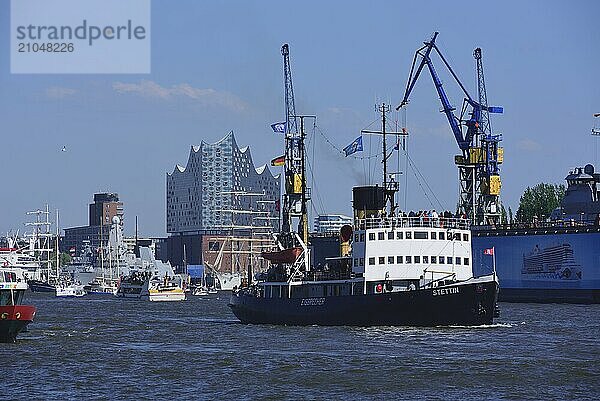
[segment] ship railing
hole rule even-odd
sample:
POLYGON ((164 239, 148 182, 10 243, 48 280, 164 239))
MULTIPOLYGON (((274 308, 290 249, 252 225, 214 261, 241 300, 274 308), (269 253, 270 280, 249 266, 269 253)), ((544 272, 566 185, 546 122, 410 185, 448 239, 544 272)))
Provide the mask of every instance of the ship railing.
POLYGON ((440 283, 444 283, 448 280, 452 281, 456 281, 456 273, 450 273, 442 271, 437 271, 424 269, 423 274, 423 283, 420 287, 424 289, 429 288, 433 288, 435 284, 440 283), (431 275, 431 280, 425 281, 429 272, 431 275), (439 275, 442 274, 444 275, 441 277, 435 278, 435 275, 439 275))
POLYGON ((367 229, 386 229, 409 228, 430 228, 453 229, 457 229, 468 230, 471 225, 469 219, 458 218, 436 217, 427 216, 413 217, 380 217, 356 218, 354 222, 356 229, 364 230, 367 229))
POLYGON ((500 230, 513 230, 536 229, 578 228, 595 226, 599 228, 600 224, 597 220, 555 220, 551 221, 529 222, 516 222, 507 224, 489 225, 472 225, 471 229, 475 231, 500 230))

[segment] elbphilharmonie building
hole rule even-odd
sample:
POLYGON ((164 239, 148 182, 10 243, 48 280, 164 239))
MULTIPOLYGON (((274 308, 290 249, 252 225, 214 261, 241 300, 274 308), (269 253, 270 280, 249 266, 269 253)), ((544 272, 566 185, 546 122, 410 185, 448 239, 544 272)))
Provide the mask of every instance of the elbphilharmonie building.
POLYGON ((172 173, 167 173, 166 182, 166 216, 167 232, 171 234, 179 234, 212 231, 226 231, 248 227, 271 227, 276 231, 278 226, 280 187, 279 175, 273 175, 266 165, 256 168, 251 156, 249 147, 239 148, 232 131, 218 142, 210 144, 203 141, 198 147, 192 145, 186 167, 176 165, 172 173))

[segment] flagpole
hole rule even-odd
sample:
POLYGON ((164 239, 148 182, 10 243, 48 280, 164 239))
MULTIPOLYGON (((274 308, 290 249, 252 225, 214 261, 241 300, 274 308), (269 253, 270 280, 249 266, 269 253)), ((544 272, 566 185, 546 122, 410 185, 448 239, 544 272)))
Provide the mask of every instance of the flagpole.
POLYGON ((492 247, 493 261, 493 276, 495 282, 496 280, 496 262, 495 247, 492 247))

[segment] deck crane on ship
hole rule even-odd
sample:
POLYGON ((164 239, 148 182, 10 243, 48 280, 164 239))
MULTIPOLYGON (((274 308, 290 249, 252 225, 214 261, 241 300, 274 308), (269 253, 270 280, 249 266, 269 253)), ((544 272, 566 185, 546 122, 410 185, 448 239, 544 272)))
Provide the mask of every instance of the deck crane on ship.
POLYGON ((501 214, 500 195, 501 184, 499 166, 503 160, 503 148, 500 147, 501 135, 493 135, 491 131, 489 113, 503 113, 503 107, 487 106, 481 49, 475 49, 474 56, 476 60, 478 77, 478 99, 476 100, 471 96, 435 43, 439 32, 435 32, 430 41, 424 42, 424 46, 418 49, 415 54, 403 99, 397 109, 403 108, 408 104, 411 93, 424 67, 427 66, 442 104, 442 111, 446 116, 462 154, 455 156, 455 162, 459 171, 460 188, 459 213, 466 215, 475 225, 495 225, 500 223, 501 214), (431 58, 433 49, 437 53, 445 66, 465 95, 459 116, 455 114, 456 108, 451 105, 431 58))

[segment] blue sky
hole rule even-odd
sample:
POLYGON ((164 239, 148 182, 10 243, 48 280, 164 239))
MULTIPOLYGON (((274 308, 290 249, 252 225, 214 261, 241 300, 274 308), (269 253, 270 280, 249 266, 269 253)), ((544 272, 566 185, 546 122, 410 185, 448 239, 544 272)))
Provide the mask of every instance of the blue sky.
MULTIPOLYGON (((61 212, 61 227, 87 224, 87 205, 96 191, 117 191, 125 204, 126 233, 133 233, 134 216, 138 215, 142 235, 165 235, 165 176, 177 164, 185 165, 191 144, 216 141, 233 129, 240 145, 249 145, 257 166, 282 153, 282 138, 271 132, 268 124, 282 120, 284 114, 281 45, 286 42, 290 44, 297 112, 318 115, 317 127, 340 149, 359 135, 359 131, 377 119, 373 104, 384 101, 397 105, 401 99, 415 49, 436 30, 440 32, 438 44, 473 96, 477 95, 473 48, 482 47, 489 103, 503 106, 506 114, 493 117, 493 128, 504 136, 503 202, 515 210, 524 188, 543 181, 560 183, 571 167, 599 161, 596 143, 589 133, 595 122, 591 114, 600 112, 600 54, 598 20, 600 5, 597 1, 409 2, 387 1, 301 1, 182 1, 152 0, 152 73, 141 75, 12 75, 9 64, 9 1, 0 1, 0 73, 1 169, 3 188, 0 198, 0 232, 24 227, 25 212, 47 204, 61 212)), ((406 114, 411 156, 444 208, 454 209, 458 195, 457 171, 452 160, 458 149, 443 114, 429 75, 423 75, 416 87, 406 114)), ((342 156, 317 132, 309 145, 316 181, 313 185, 316 212, 350 213, 351 186, 366 183, 363 161, 342 156)), ((412 173, 408 170, 408 209, 432 208, 412 173)), ((463 97, 437 63, 453 103, 459 107, 463 97)))

